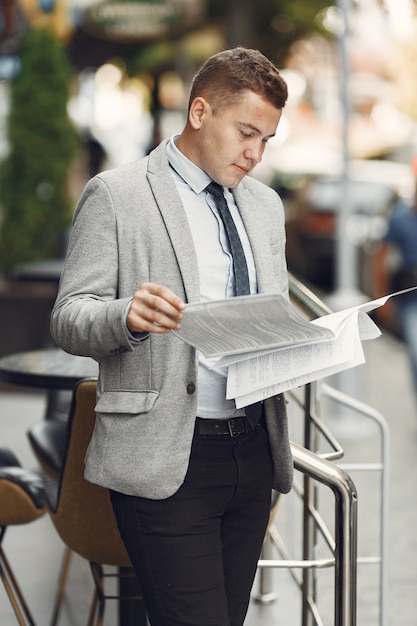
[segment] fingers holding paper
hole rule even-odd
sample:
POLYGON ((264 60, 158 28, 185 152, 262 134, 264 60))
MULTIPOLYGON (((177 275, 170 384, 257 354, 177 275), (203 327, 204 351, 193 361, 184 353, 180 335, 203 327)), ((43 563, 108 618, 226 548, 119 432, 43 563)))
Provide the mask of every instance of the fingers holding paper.
POLYGON ((144 283, 134 294, 126 319, 127 325, 131 332, 151 332, 160 334, 179 329, 185 304, 177 295, 168 288, 158 284, 152 283, 144 283))

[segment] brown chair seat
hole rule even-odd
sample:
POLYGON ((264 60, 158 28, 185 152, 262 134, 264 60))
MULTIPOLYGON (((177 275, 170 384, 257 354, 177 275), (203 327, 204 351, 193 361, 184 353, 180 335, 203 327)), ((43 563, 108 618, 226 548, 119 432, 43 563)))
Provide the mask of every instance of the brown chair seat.
POLYGON ((105 605, 105 598, 103 566, 115 566, 129 575, 134 576, 131 563, 119 533, 114 515, 108 490, 84 480, 84 461, 95 423, 96 379, 80 381, 74 390, 73 399, 69 416, 66 449, 62 469, 58 480, 48 481, 45 493, 48 512, 57 532, 66 546, 90 562, 96 588, 90 612, 89 624, 93 623, 93 616, 97 613, 97 625, 102 624, 105 605))
POLYGON ((23 626, 27 624, 34 625, 34 621, 19 584, 3 549, 3 542, 6 530, 9 526, 27 524, 39 518, 45 513, 44 490, 44 481, 41 475, 23 468, 12 451, 0 445, 0 575, 6 591, 19 624, 23 626))

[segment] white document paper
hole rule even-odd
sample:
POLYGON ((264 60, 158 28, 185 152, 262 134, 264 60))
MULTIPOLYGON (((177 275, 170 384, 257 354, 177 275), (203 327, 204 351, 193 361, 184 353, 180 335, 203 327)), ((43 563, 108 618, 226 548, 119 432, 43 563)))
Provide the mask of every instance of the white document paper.
POLYGON ((234 398, 238 409, 266 398, 364 363, 365 361, 359 330, 358 318, 361 312, 355 312, 346 319, 342 329, 334 340, 301 348, 296 347, 285 350, 279 350, 267 355, 259 356, 231 364, 228 369, 227 386, 227 398, 234 398))
POLYGON ((361 342, 381 336, 380 330, 367 314, 384 304, 392 297, 417 289, 413 287, 310 321, 302 317, 292 304, 279 294, 264 294, 186 305, 180 331, 174 331, 177 336, 200 350, 208 357, 217 357, 214 367, 228 366, 227 398, 234 399, 238 408, 364 363, 365 359, 361 342))
POLYGON ((264 349, 271 349, 281 346, 308 344, 327 340, 332 337, 332 331, 325 328, 312 325, 309 320, 305 319, 286 298, 278 294, 260 294, 249 296, 243 296, 217 301, 211 301, 186 305, 180 331, 172 331, 186 342, 197 348, 207 357, 217 357, 227 354, 247 353, 264 349))

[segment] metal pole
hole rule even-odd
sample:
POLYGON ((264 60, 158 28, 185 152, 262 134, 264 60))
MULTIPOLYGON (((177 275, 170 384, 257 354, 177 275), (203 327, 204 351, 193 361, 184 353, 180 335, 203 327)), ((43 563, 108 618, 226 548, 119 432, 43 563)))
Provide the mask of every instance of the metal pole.
MULTIPOLYGON (((349 66, 347 46, 347 41, 350 29, 349 24, 349 17, 351 9, 351 0, 335 0, 336 5, 340 12, 341 24, 338 33, 338 45, 340 64, 340 102, 342 114, 341 134, 342 144, 342 165, 340 205, 336 213, 336 290, 325 301, 334 312, 365 302, 367 298, 358 287, 358 249, 349 232, 352 210, 350 172, 349 128, 350 112, 349 81, 349 66)), ((356 368, 337 373, 334 378, 334 385, 350 395, 357 397, 363 395, 362 380, 356 368)), ((348 425, 351 436, 362 436, 350 415, 339 415, 345 418, 343 426, 348 425)))
POLYGON ((349 168, 350 155, 349 142, 350 99, 349 94, 349 66, 347 48, 347 39, 349 32, 350 0, 336 0, 335 4, 340 11, 341 25, 338 35, 338 47, 340 63, 340 100, 342 116, 341 134, 342 144, 342 165, 340 205, 337 212, 336 243, 336 290, 327 300, 331 308, 336 311, 352 306, 364 301, 364 297, 357 287, 358 277, 358 251, 356 246, 349 236, 348 227, 352 208, 351 203, 349 168))

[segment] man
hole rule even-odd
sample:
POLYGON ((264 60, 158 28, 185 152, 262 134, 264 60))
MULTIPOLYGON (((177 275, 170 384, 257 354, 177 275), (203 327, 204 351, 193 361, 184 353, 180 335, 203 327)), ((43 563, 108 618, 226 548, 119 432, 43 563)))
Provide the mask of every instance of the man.
POLYGON ((272 487, 283 493, 291 488, 293 467, 288 438, 285 402, 281 395, 239 411, 225 393, 227 372, 210 368, 212 363, 170 331, 179 328, 188 302, 231 297, 239 290, 243 264, 248 291, 288 294, 285 254, 284 212, 277 193, 246 175, 260 162, 268 140, 275 134, 287 96, 286 84, 273 64, 257 51, 238 47, 212 56, 195 76, 191 89, 187 124, 181 134, 161 143, 146 159, 98 175, 88 183, 75 213, 70 244, 51 326, 53 337, 65 350, 99 360, 97 421, 86 459, 86 479, 109 488, 118 526, 140 581, 151 626, 237 626, 243 624, 269 513, 272 487), (221 217, 221 203, 226 201, 239 237, 229 234, 221 217), (244 263, 237 260, 236 237, 244 248, 244 263), (206 189, 214 180, 218 188, 206 189))

